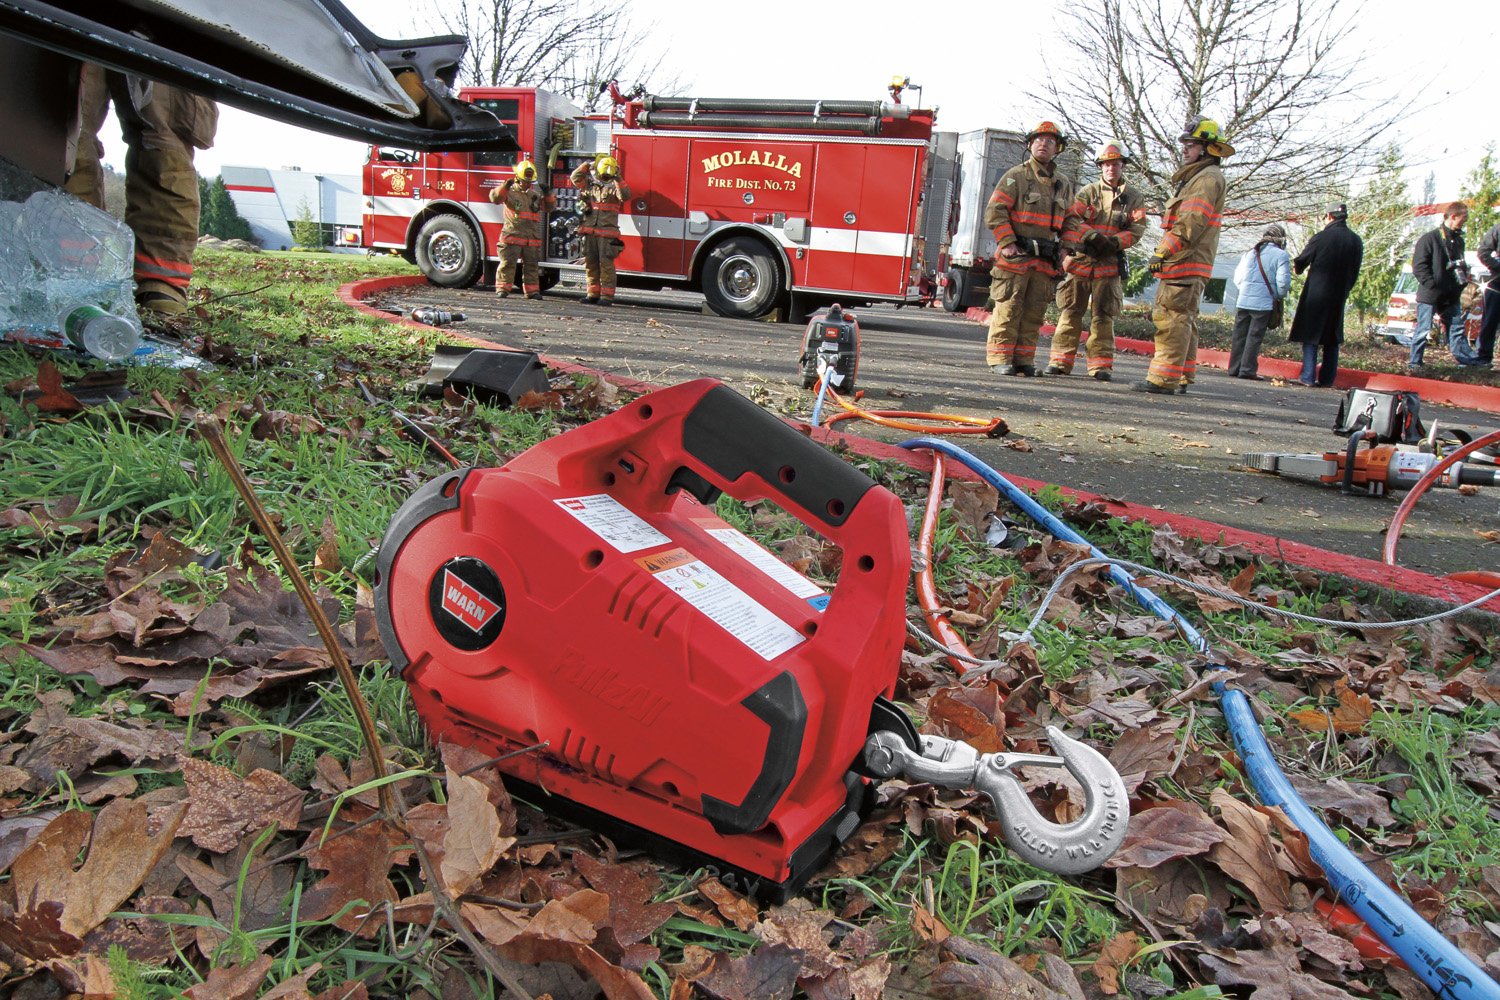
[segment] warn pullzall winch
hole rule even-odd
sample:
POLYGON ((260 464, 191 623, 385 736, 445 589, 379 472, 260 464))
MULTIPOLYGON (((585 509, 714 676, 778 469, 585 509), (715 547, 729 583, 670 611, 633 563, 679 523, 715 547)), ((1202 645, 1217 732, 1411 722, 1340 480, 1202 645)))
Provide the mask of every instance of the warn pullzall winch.
POLYGON ((546 744, 498 765, 531 801, 618 834, 623 831, 677 861, 709 864, 734 886, 768 901, 785 900, 856 830, 871 805, 873 777, 897 776, 986 792, 999 812, 1008 842, 1031 861, 1057 871, 1079 872, 1099 865, 1123 840, 1128 811, 1123 783, 1099 752, 1050 729, 1057 757, 978 753, 963 743, 919 734, 891 698, 897 677, 911 557, 904 510, 895 495, 732 390, 707 378, 644 396, 609 416, 539 444, 500 468, 456 470, 425 485, 397 513, 380 548, 375 596, 380 633, 393 663, 402 670, 431 735, 501 753, 546 744), (831 596, 716 515, 711 506, 721 491, 745 501, 769 498, 842 549, 842 570, 831 596), (1068 827, 1046 822, 1032 807, 1010 767, 1037 763, 1068 768, 1086 789, 1086 815, 1068 827))

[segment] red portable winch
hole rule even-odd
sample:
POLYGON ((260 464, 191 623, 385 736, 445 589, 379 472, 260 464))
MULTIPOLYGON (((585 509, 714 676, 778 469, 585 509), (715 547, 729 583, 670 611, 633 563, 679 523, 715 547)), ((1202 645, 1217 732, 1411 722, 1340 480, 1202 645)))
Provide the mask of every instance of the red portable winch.
POLYGON ((891 730, 917 750, 916 730, 891 702, 904 635, 904 603, 911 558, 903 506, 892 493, 724 385, 707 379, 652 393, 608 416, 537 445, 500 468, 457 470, 423 486, 397 513, 380 548, 375 602, 381 635, 433 737, 471 744, 497 754, 545 743, 499 764, 541 804, 611 829, 622 824, 654 848, 715 869, 742 890, 773 901, 792 894, 853 833, 868 808, 871 785, 857 765, 871 730, 891 730), (770 499, 842 548, 842 569, 831 596, 716 515, 712 504, 721 491, 741 500, 770 499))

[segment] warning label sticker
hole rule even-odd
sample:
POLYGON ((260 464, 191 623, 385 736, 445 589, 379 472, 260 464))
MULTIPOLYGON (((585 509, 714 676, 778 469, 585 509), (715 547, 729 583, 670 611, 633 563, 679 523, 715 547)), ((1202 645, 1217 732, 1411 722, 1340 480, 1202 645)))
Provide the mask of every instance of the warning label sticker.
POLYGON ((707 529, 707 533, 738 554, 797 597, 805 599, 826 599, 820 603, 825 604, 827 595, 822 588, 783 562, 774 554, 735 528, 727 527, 707 529))
POLYGON ((651 548, 667 543, 671 540, 609 495, 601 494, 581 497, 557 499, 555 503, 573 516, 618 551, 628 553, 651 548))
POLYGON ((805 641, 805 637, 708 566, 679 547, 670 551, 636 558, 637 564, 768 662, 805 641))

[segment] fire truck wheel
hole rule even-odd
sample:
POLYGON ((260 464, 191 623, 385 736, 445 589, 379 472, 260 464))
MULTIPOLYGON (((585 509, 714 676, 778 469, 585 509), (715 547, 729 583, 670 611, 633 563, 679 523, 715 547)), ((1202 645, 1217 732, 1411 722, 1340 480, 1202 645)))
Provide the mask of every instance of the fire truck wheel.
POLYGON ((955 268, 948 271, 947 282, 943 290, 942 301, 943 308, 949 312, 959 312, 964 310, 969 288, 968 273, 955 268))
POLYGON ((482 257, 479 251, 478 237, 467 223, 457 214, 445 213, 433 217, 423 224, 416 239, 415 252, 418 267, 432 284, 447 287, 468 287, 477 280, 482 270, 482 257))
POLYGON ((781 292, 780 267, 768 248, 757 240, 749 237, 734 237, 714 248, 705 262, 702 280, 702 290, 709 306, 720 315, 741 318, 754 318, 764 315, 773 308, 781 292))

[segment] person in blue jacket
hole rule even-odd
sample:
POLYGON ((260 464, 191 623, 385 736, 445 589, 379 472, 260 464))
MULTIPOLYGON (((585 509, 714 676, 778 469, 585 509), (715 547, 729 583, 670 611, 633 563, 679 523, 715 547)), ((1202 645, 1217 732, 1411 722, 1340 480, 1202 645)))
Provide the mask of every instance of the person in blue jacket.
POLYGON ((1271 224, 1264 229, 1255 246, 1241 256, 1233 279, 1239 295, 1227 374, 1245 379, 1263 380, 1257 373, 1259 353, 1265 333, 1270 328, 1274 311, 1279 325, 1280 311, 1275 307, 1287 296, 1291 281, 1291 259, 1285 248, 1287 234, 1280 224, 1271 224))

